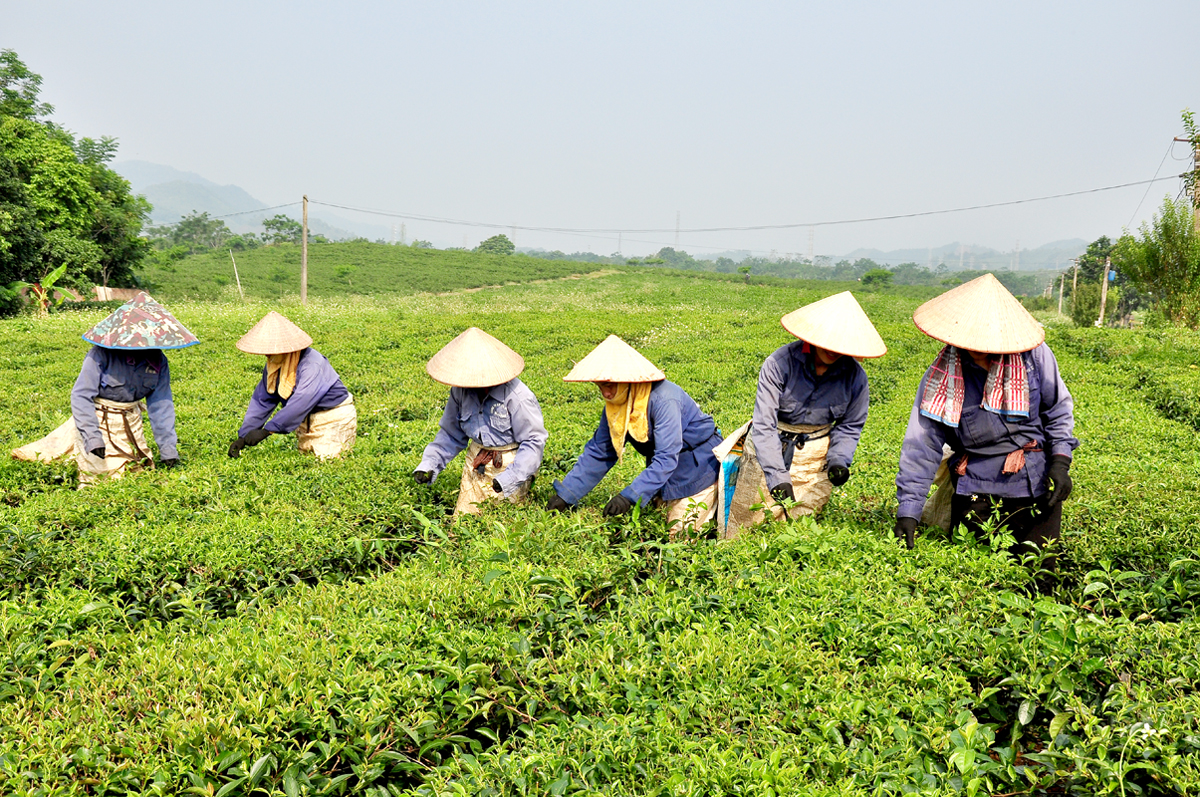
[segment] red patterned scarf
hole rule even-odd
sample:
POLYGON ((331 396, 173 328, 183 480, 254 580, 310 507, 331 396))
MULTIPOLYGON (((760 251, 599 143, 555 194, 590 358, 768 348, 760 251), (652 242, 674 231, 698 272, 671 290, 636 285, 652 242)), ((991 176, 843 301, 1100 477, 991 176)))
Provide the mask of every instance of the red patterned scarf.
MULTIPOLYGON (((946 345, 932 364, 919 407, 920 414, 955 428, 959 426, 964 398, 964 386, 960 353, 956 347, 946 345)), ((1023 356, 1018 353, 1004 355, 992 360, 984 390, 983 408, 1006 419, 1029 416, 1029 388, 1023 356)))

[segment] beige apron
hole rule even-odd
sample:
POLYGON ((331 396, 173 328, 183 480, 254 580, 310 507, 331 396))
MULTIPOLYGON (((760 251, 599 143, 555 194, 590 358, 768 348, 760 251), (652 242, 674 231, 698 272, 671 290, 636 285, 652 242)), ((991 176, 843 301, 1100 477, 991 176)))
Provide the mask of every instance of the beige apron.
POLYGON ((456 517, 460 514, 480 515, 480 503, 491 500, 506 500, 514 504, 524 502, 528 496, 530 487, 530 479, 523 483, 507 498, 493 490, 492 483, 496 476, 505 471, 514 461, 519 444, 496 447, 485 447, 472 439, 467 448, 464 462, 459 494, 454 513, 456 517), (501 463, 498 468, 491 459, 485 463, 484 470, 481 476, 472 466, 472 462, 484 451, 493 451, 501 453, 501 463))
POLYGON ((352 395, 339 405, 331 409, 310 414, 297 428, 298 446, 300 451, 313 453, 320 459, 335 458, 351 450, 356 440, 357 414, 352 395))
POLYGON ((62 424, 43 438, 11 451, 11 455, 14 459, 35 462, 49 462, 67 457, 74 454, 77 432, 73 417, 69 416, 62 424))
POLYGON ((655 505, 666 510, 671 539, 676 539, 686 528, 698 533, 703 530, 703 526, 716 515, 718 500, 718 482, 714 483, 690 496, 670 501, 655 499, 655 505))
MULTIPOLYGON (((793 425, 780 422, 776 426, 782 432, 822 435, 796 448, 789 471, 796 502, 789 515, 794 518, 819 512, 830 498, 833 489, 826 472, 826 458, 829 444, 828 425, 793 425)), ((729 518, 723 535, 727 540, 737 537, 741 529, 762 523, 768 507, 774 519, 783 519, 783 510, 771 496, 750 435, 745 434, 744 451, 731 504, 729 518), (764 509, 751 509, 761 503, 764 509)))
POLYGON ((79 484, 81 488, 102 479, 119 479, 126 473, 154 467, 150 449, 144 435, 142 411, 146 408, 143 401, 129 402, 120 402, 96 398, 94 403, 106 454, 103 458, 95 456, 88 451, 77 431, 75 442, 75 456, 78 467, 79 484))

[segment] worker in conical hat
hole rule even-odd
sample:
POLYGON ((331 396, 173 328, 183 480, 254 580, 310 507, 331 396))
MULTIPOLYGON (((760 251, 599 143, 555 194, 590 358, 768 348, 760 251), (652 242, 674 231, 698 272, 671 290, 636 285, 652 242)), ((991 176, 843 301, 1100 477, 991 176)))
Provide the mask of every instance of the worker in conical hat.
POLYGON ((786 502, 791 501, 790 516, 820 512, 834 489, 850 479, 850 468, 868 413, 869 394, 867 377, 857 359, 881 357, 888 351, 878 332, 850 292, 842 292, 802 307, 780 318, 784 329, 799 339, 771 353, 760 369, 752 421, 725 441, 718 452, 724 461, 740 441, 743 451, 727 516, 723 518, 722 537, 734 537, 740 529, 763 521, 765 506, 775 518, 783 518, 786 502))
POLYGON ((413 479, 424 485, 435 480, 453 458, 466 448, 455 514, 479 514, 481 502, 502 498, 516 504, 525 500, 540 464, 548 437, 539 403, 533 392, 518 377, 524 368, 524 359, 498 339, 472 326, 444 346, 426 365, 428 375, 451 388, 436 438, 426 447, 413 479))
POLYGON ((144 292, 138 294, 81 336, 91 344, 71 393, 72 419, 41 440, 13 451, 15 458, 47 461, 74 453, 81 487, 103 478, 119 478, 125 473, 154 465, 143 430, 142 408, 147 410, 159 451, 159 464, 165 467, 176 467, 180 462, 169 367, 164 350, 195 346, 199 341, 173 315, 144 292))
POLYGON ((1079 442, 1074 436, 1073 402, 1051 350, 1044 343, 1044 329, 992 274, 985 274, 921 305, 914 313, 914 324, 927 335, 945 344, 918 386, 902 448, 896 485, 899 504, 895 535, 911 549, 929 490, 943 460, 944 445, 949 448, 944 470, 947 485, 939 487, 932 501, 949 496, 948 528, 963 523, 982 540, 988 519, 997 518, 1016 540, 1013 552, 1020 555, 1060 538, 1062 503, 1073 487, 1068 468, 1079 442))
POLYGON ((656 504, 665 508, 674 533, 688 526, 697 531, 715 514, 717 462, 713 449, 721 440, 712 416, 705 413, 683 389, 668 380, 656 366, 616 335, 611 335, 571 369, 564 382, 594 382, 605 402, 597 429, 566 477, 553 485, 556 492, 546 508, 562 512, 585 497, 622 458, 627 444, 645 457, 647 465, 641 474, 608 501, 603 510, 605 516, 619 516, 627 513, 636 505, 656 504))
POLYGON ((254 390, 237 437, 228 448, 229 457, 238 457, 245 448, 255 446, 273 434, 297 433, 299 450, 315 454, 320 459, 337 457, 351 448, 356 440, 357 415, 352 396, 327 359, 311 346, 313 340, 307 333, 278 312, 271 311, 235 344, 242 352, 266 356, 266 361, 261 378, 254 390))

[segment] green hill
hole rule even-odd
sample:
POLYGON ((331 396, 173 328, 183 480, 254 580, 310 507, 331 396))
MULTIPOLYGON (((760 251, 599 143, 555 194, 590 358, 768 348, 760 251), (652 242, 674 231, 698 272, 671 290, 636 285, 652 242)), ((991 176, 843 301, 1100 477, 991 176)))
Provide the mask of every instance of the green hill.
MULTIPOLYGON (((562 278, 577 274, 625 270, 629 267, 567 261, 551 261, 520 255, 507 256, 360 242, 309 243, 309 297, 316 298, 351 295, 375 296, 393 294, 435 293, 516 282, 562 278)), ((223 250, 189 256, 173 263, 149 262, 142 272, 141 278, 154 295, 161 300, 238 298, 233 265, 229 251, 223 250)), ((280 244, 234 253, 243 291, 248 299, 275 299, 299 294, 301 251, 300 245, 280 244)))

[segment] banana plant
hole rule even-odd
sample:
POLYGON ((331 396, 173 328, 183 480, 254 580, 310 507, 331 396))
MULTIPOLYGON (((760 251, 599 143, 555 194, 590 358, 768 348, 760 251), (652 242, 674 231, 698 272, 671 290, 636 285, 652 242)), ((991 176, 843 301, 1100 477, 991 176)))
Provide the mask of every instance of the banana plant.
POLYGON ((66 272, 67 264, 64 263, 47 274, 41 280, 32 283, 17 281, 9 285, 10 289, 18 289, 29 288, 29 293, 37 307, 39 317, 43 318, 47 316, 51 307, 56 307, 64 301, 65 297, 61 294, 55 299, 54 285, 66 272))

